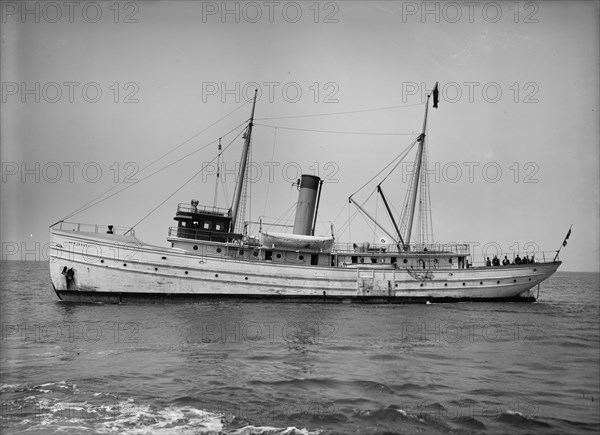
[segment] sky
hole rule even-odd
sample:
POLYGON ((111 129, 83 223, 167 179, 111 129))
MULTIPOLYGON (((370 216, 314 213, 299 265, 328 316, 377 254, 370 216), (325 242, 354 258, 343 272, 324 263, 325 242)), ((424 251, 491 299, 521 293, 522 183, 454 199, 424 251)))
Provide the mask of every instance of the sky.
MULTIPOLYGON (((426 93, 439 81, 441 91, 439 109, 430 108, 427 133, 429 179, 435 243, 470 242, 475 262, 494 252, 556 251, 572 224, 572 233, 561 253, 562 271, 599 271, 599 262, 599 2, 403 2, 397 1, 275 2, 126 1, 122 2, 5 2, 0 2, 0 74, 1 78, 0 147, 2 164, 0 227, 3 260, 46 260, 50 225, 107 191, 126 190, 68 219, 74 222, 135 226, 136 235, 145 242, 167 246, 166 237, 178 203, 214 204, 215 192, 214 160, 220 136, 224 148, 221 183, 217 188, 217 205, 229 208, 243 139, 234 137, 249 118, 254 87, 259 89, 252 143, 253 179, 249 209, 253 221, 292 218, 298 191, 292 184, 302 172, 324 177, 317 233, 327 233, 331 220, 339 231, 356 209, 348 208, 348 198, 415 139, 422 127, 426 93), (164 159, 145 167, 170 151, 164 159)), ((386 195, 397 211, 402 207, 410 166, 401 164, 398 172, 383 184, 386 195)), ((338 235, 341 241, 376 241, 384 234, 356 217, 350 230, 338 235)), ((373 198, 364 205, 390 228, 382 204, 373 198)), ((376 185, 372 184, 354 198, 364 200, 376 185)))

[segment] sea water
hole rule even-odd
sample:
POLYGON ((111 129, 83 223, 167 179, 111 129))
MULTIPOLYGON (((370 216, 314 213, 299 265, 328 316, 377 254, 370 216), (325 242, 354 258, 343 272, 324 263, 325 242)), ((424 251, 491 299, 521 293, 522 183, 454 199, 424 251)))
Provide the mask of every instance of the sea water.
POLYGON ((474 303, 382 306, 214 302, 172 305, 144 304, 114 305, 65 303, 58 300, 51 287, 47 263, 25 262, 1 263, 1 403, 2 433, 110 433, 155 434, 188 433, 267 434, 486 433, 597 434, 600 430, 600 379, 599 274, 558 272, 541 285, 537 303, 474 303))

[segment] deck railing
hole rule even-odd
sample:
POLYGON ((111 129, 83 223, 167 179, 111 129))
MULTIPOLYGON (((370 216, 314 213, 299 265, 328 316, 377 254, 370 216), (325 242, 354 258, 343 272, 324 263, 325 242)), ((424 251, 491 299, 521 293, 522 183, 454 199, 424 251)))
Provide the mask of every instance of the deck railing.
MULTIPOLYGON (((529 259, 533 258, 533 262, 529 261, 526 263, 519 263, 522 264, 549 263, 556 261, 560 261, 560 259, 557 255, 557 251, 548 251, 526 252, 516 253, 513 250, 509 253, 501 253, 498 257, 501 268, 505 255, 510 262, 510 265, 519 264, 514 262, 518 254, 521 259, 525 254, 529 259)), ((487 261, 487 257, 479 255, 471 257, 470 265, 479 267, 482 266, 486 266, 487 261)), ((490 261, 493 261, 493 255, 490 255, 490 261)))
POLYGON ((187 203, 180 203, 177 208, 177 212, 193 213, 197 213, 210 214, 221 216, 230 216, 230 212, 229 209, 222 208, 216 207, 199 205, 197 206, 193 206, 187 203))
POLYGON ((399 250, 397 245, 391 244, 349 243, 337 243, 334 248, 337 253, 359 253, 363 254, 374 253, 401 253, 408 254, 412 252, 417 252, 421 255, 429 255, 433 256, 437 254, 446 254, 469 255, 470 249, 469 244, 426 244, 428 245, 419 244, 407 245, 406 249, 399 250))
POLYGON ((65 231, 89 232, 94 233, 108 233, 112 230, 112 234, 123 235, 135 235, 135 231, 129 227, 109 225, 95 224, 82 223, 61 221, 50 227, 53 228, 65 231))

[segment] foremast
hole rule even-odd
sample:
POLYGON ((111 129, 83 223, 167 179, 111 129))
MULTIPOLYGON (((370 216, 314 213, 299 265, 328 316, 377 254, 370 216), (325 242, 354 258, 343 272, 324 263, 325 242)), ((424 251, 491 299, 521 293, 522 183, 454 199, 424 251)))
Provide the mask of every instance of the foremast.
POLYGON ((230 210, 232 218, 230 226, 230 232, 234 233, 238 218, 240 202, 245 179, 248 160, 249 149, 250 147, 253 124, 257 94, 258 90, 256 88, 255 92, 251 113, 247 129, 245 134, 245 138, 240 165, 232 207, 230 210))

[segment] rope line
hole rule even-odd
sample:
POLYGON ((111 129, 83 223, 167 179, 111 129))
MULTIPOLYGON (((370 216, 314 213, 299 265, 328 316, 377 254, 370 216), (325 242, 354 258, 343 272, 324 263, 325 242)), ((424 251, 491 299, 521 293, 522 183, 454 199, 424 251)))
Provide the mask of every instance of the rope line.
MULTIPOLYGON (((192 181, 192 180, 206 169, 208 165, 205 165, 198 171, 182 185, 177 189, 173 192, 164 200, 154 208, 141 219, 130 228, 125 234, 126 234, 135 228, 135 227, 142 222, 159 208, 178 192, 184 187, 192 181)), ((223 152, 229 148, 238 137, 246 130, 242 129, 231 141, 226 147, 222 150, 223 152)), ((212 163, 217 157, 216 155, 212 160, 207 163, 212 163)))
MULTIPOLYGON (((125 180, 109 189, 82 206, 78 209, 62 219, 60 221, 65 221, 73 216, 99 204, 112 197, 128 189, 166 169, 196 153, 201 151, 218 142, 218 138, 191 152, 177 160, 171 163, 140 179, 135 183, 128 184, 123 188, 104 198, 100 199, 100 198, 116 188, 121 186, 125 180)), ((226 133, 223 137, 230 134, 241 126, 246 124, 246 121, 238 126, 226 133)))
MULTIPOLYGON (((238 110, 246 105, 246 102, 228 113, 199 132, 193 135, 178 145, 142 168, 137 174, 141 173, 157 162, 178 149, 200 135, 238 110)), ((66 220, 77 214, 78 214, 103 201, 105 199, 96 202, 98 199, 125 183, 125 179, 120 183, 115 185, 107 190, 81 206, 77 209, 61 219, 59 222, 66 220)), ((118 191, 118 193, 127 189, 125 188, 118 191)), ((133 185, 129 183, 127 188, 133 185)), ((238 128, 239 126, 233 129, 232 131, 238 128)), ((110 195, 107 199, 114 195, 110 195)), ((208 146, 213 143, 205 145, 208 146)), ((245 124, 248 121, 244 121, 245 124)), ((206 148, 204 147, 200 149, 206 148)))
POLYGON ((278 128, 286 130, 300 131, 321 133, 334 134, 362 135, 377 136, 393 136, 412 135, 416 134, 414 132, 408 133, 388 133, 366 132, 359 132, 337 131, 326 130, 306 129, 278 126, 262 124, 255 124, 255 126, 258 126, 270 128, 278 128))
POLYGON ((272 120, 283 119, 302 118, 324 116, 342 115, 349 114, 370 112, 377 111, 389 110, 401 108, 417 106, 421 106, 423 103, 417 103, 413 104, 395 106, 391 106, 379 108, 375 108, 359 110, 351 111, 337 112, 329 113, 313 114, 297 115, 276 117, 256 118, 254 120, 272 120))

